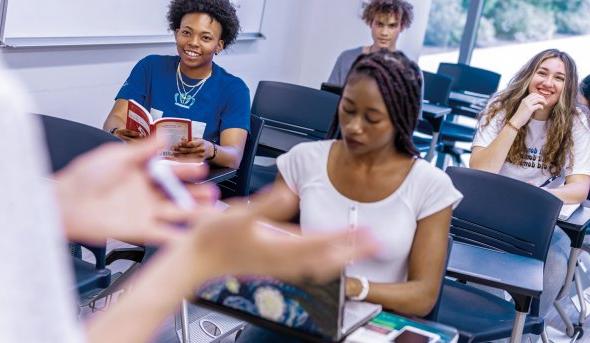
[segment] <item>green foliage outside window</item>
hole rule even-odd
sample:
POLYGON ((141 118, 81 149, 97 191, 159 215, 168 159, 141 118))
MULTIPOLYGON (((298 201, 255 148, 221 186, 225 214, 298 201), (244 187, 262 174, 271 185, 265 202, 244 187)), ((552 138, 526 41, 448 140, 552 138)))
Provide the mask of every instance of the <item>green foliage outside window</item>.
MULTIPOLYGON (((590 34, 590 0, 486 0, 484 6, 478 34, 477 46, 485 46, 494 44, 500 41, 536 41, 554 38, 556 34, 567 35, 590 34)), ((432 6, 425 41, 426 46, 455 47, 459 45, 470 0, 432 0, 432 6)))

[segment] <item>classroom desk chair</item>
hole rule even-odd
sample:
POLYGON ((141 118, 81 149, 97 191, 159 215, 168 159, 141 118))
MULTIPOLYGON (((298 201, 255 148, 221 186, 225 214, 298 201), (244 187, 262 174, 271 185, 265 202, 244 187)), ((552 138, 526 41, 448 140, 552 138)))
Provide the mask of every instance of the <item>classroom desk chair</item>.
MULTIPOLYGON (((251 110, 252 114, 258 116, 264 120, 264 124, 260 138, 257 156, 275 158, 281 154, 288 151, 296 144, 330 138, 327 135, 338 106, 339 96, 329 92, 292 84, 270 81, 260 81, 255 94, 251 110)), ((255 164, 252 171, 251 192, 256 192, 264 186, 273 182, 278 171, 275 164, 267 165, 255 164)))
POLYGON ((440 154, 437 160, 437 167, 444 168, 444 155, 451 156, 456 165, 462 165, 461 154, 470 152, 470 151, 454 147, 456 142, 472 142, 475 132, 475 128, 454 122, 456 116, 461 116, 469 118, 476 118, 485 107, 491 95, 497 91, 501 75, 491 71, 459 63, 440 63, 436 74, 447 76, 452 79, 451 92, 449 95, 449 105, 453 110, 444 122, 442 126, 440 138, 442 143, 439 149, 440 154))
MULTIPOLYGON (((106 143, 121 143, 120 139, 100 129, 79 123, 55 117, 38 114, 33 114, 41 121, 49 154, 52 169, 54 173, 65 167, 75 158, 106 143)), ((85 262, 81 257, 72 257, 77 292, 80 296, 81 306, 91 305, 97 293, 108 287, 111 281, 111 272, 106 267, 106 244, 96 246, 87 244, 81 244, 94 255, 96 263, 85 262)))
POLYGON ((505 290, 513 297, 514 304, 469 285, 450 280, 445 280, 439 317, 440 322, 457 328, 460 333, 460 342, 479 342, 511 337, 511 342, 520 342, 523 333, 539 334, 546 341, 543 318, 539 317, 539 299, 543 286, 543 269, 551 238, 562 204, 558 198, 537 187, 500 175, 464 168, 449 167, 446 171, 455 186, 465 197, 454 211, 451 224, 451 233, 455 241, 448 269, 448 275, 463 281, 467 281, 505 290))
POLYGON ((558 220, 557 225, 567 234, 570 239, 570 245, 571 249, 568 261, 567 272, 563 286, 558 295, 554 305, 558 313, 566 326, 566 334, 570 337, 572 337, 572 341, 581 338, 584 333, 583 326, 585 319, 586 307, 586 303, 584 299, 584 294, 580 278, 578 267, 578 259, 582 250, 584 250, 583 243, 587 230, 590 225, 590 209, 586 204, 582 204, 569 218, 562 220, 558 220), (571 287, 572 283, 575 285, 578 298, 580 302, 580 310, 577 323, 573 324, 569 317, 559 302, 568 295, 571 287))

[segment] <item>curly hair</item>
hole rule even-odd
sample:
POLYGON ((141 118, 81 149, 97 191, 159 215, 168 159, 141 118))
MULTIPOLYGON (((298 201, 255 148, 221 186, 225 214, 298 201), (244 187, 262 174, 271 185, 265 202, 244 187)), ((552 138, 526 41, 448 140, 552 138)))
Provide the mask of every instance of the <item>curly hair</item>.
POLYGON ((362 19, 370 26, 377 15, 384 14, 393 14, 399 17, 401 29, 403 30, 407 28, 411 25, 413 18, 413 6, 405 0, 372 0, 365 8, 362 15, 362 19))
POLYGON ((180 28, 181 20, 186 14, 195 13, 204 13, 208 15, 214 20, 220 23, 222 30, 221 39, 224 43, 224 47, 227 47, 234 43, 240 30, 239 20, 237 16, 236 10, 229 0, 172 0, 169 6, 167 17, 169 24, 169 30, 174 31, 180 28))
POLYGON ((590 103, 590 75, 588 75, 581 81, 580 86, 580 91, 583 97, 584 96, 590 103))
MULTIPOLYGON (((418 65, 405 56, 404 52, 398 51, 391 52, 385 49, 376 52, 359 56, 351 68, 346 83, 351 83, 359 76, 366 76, 375 80, 385 103, 392 124, 395 130, 394 145, 398 152, 411 156, 420 156, 414 144, 412 137, 421 109, 422 76, 418 65)), ((333 125, 338 125, 338 115, 333 125)))
MULTIPOLYGON (((547 132, 547 141, 541 152, 542 158, 548 165, 550 173, 555 176, 560 174, 564 168, 567 160, 569 160, 570 167, 573 160, 573 140, 572 135, 573 119, 578 113, 576 109, 577 79, 577 70, 575 62, 567 53, 554 49, 549 49, 541 52, 536 55, 524 65, 510 81, 506 89, 496 94, 482 115, 488 117, 484 125, 489 125, 492 118, 501 113, 505 113, 503 124, 507 123, 515 114, 522 100, 529 95, 528 89, 535 72, 546 59, 557 58, 563 62, 566 74, 564 87, 557 103, 553 108, 549 118, 549 124, 547 132)), ((507 155, 507 161, 519 166, 525 159, 527 152, 525 142, 527 131, 520 129, 507 155)))

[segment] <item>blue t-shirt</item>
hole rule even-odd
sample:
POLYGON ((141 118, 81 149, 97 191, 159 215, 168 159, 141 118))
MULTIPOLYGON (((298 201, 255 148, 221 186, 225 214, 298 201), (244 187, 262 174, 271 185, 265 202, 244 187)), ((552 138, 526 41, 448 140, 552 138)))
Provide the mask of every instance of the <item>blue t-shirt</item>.
MULTIPOLYGON (((189 90, 188 86, 182 89, 182 84, 177 79, 177 69, 180 58, 176 56, 168 56, 150 55, 139 61, 118 93, 115 99, 133 99, 138 102, 154 115, 161 112, 163 117, 172 117, 185 118, 207 124, 202 138, 219 143, 220 131, 231 128, 240 128, 249 131, 250 115, 250 97, 248 87, 241 79, 228 73, 224 69, 213 63, 212 74, 200 90, 196 88, 189 92, 191 97, 182 99, 180 95, 189 90)), ((195 85, 200 80, 193 80, 184 75, 182 80, 191 85, 195 85)))

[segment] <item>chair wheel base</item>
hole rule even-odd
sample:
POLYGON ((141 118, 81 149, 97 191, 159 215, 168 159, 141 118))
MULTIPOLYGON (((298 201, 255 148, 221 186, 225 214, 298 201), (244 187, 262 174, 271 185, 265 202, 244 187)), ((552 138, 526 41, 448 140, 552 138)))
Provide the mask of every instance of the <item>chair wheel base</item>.
POLYGON ((582 324, 577 324, 575 325, 574 326, 574 335, 577 335, 577 339, 583 338, 584 332, 582 324))
POLYGON ((583 337, 584 333, 583 326, 582 324, 574 324, 573 327, 573 332, 569 330, 565 330, 567 331, 566 333, 568 336, 572 338, 572 342, 578 340, 583 337))

